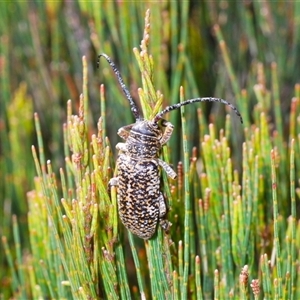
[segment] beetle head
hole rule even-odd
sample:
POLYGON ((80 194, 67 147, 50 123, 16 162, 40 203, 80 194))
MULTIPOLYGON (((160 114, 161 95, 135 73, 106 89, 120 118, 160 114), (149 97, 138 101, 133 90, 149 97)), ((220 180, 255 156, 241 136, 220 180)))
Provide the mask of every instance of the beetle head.
POLYGON ((127 155, 132 156, 136 158, 143 159, 148 159, 157 158, 159 150, 161 147, 160 143, 160 139, 162 135, 162 132, 158 124, 148 120, 142 120, 135 123, 131 129, 126 141, 127 147, 127 155))
POLYGON ((143 120, 141 121, 137 121, 132 128, 131 131, 138 134, 150 137, 159 137, 161 134, 161 130, 157 122, 155 122, 147 120, 143 120))

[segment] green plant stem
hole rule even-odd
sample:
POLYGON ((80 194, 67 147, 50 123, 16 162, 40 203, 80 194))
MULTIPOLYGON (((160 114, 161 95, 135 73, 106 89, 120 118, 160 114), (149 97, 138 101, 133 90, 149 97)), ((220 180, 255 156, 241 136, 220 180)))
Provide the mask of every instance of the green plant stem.
POLYGON ((272 187, 273 203, 274 225, 274 244, 276 255, 277 279, 276 277, 276 287, 275 291, 278 292, 278 298, 282 298, 283 294, 282 293, 282 273, 281 264, 282 262, 281 257, 281 253, 279 239, 279 230, 278 223, 279 217, 278 212, 277 191, 277 182, 276 178, 275 161, 275 155, 276 155, 274 150, 272 150, 271 153, 271 158, 272 180, 272 187))
MULTIPOLYGON (((184 113, 184 105, 181 109, 182 134, 183 143, 184 163, 184 179, 185 193, 184 198, 185 203, 184 205, 185 209, 184 226, 184 264, 183 279, 181 287, 181 299, 187 299, 188 277, 189 272, 190 254, 190 231, 191 213, 190 192, 189 181, 190 183, 189 174, 189 157, 187 139, 186 121, 184 113)), ((182 102, 184 98, 183 92, 183 88, 180 89, 180 98, 182 102)))

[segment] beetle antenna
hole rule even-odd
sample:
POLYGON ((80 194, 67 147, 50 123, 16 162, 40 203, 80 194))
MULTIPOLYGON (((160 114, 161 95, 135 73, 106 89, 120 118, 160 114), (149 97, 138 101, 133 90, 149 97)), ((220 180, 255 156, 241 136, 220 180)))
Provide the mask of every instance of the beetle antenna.
POLYGON ((125 84, 119 71, 114 63, 109 56, 104 53, 103 53, 99 55, 98 54, 97 68, 99 68, 101 55, 103 57, 104 57, 112 68, 124 93, 129 102, 131 109, 132 112, 136 120, 140 120, 141 118, 141 116, 138 108, 130 93, 125 84))
POLYGON ((206 102, 204 101, 213 102, 219 102, 224 104, 230 106, 233 111, 238 115, 242 124, 243 122, 243 120, 241 115, 237 108, 233 105, 227 101, 223 99, 219 98, 207 97, 203 97, 205 98, 196 98, 187 100, 183 102, 178 103, 170 106, 168 106, 154 117, 153 122, 157 123, 161 118, 162 120, 163 115, 171 111, 179 108, 182 106, 183 106, 197 102, 206 102))

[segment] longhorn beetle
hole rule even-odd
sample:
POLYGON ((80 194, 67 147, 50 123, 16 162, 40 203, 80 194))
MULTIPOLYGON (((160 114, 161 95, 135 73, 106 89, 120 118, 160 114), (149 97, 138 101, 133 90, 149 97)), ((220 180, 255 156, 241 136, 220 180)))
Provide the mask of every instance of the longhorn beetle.
POLYGON ((117 143, 116 148, 119 152, 117 162, 117 177, 111 179, 109 183, 118 187, 117 198, 119 215, 125 227, 140 238, 149 239, 154 235, 158 221, 164 230, 167 232, 171 224, 166 218, 167 208, 165 200, 160 188, 160 182, 159 167, 165 170, 168 176, 175 180, 177 175, 173 169, 165 162, 158 158, 161 147, 169 141, 174 127, 171 123, 162 118, 165 114, 182 106, 198 102, 210 101, 211 102, 220 102, 231 107, 240 118, 241 122, 243 123, 242 117, 237 109, 230 103, 223 99, 210 97, 190 99, 180 103, 168 106, 160 112, 151 120, 144 120, 137 106, 126 87, 118 69, 109 56, 101 53, 98 57, 97 67, 99 68, 101 55, 105 58, 112 68, 125 95, 129 102, 131 109, 136 121, 135 123, 122 127, 118 130, 118 134, 126 143, 117 143), (166 127, 163 131, 161 127, 166 127))

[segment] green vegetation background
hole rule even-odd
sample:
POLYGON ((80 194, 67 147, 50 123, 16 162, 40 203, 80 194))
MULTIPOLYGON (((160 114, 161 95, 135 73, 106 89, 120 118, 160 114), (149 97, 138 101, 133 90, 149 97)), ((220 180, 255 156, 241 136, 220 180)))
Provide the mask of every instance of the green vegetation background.
POLYGON ((0 297, 19 299, 53 298, 150 299, 294 299, 300 299, 299 253, 300 248, 299 195, 300 123, 299 113, 300 91, 299 81, 300 49, 300 1, 144 1, 140 3, 121 1, 0 1, 0 229, 2 244, 0 251, 0 297), (178 173, 178 180, 172 182, 162 173, 163 187, 170 206, 169 219, 173 224, 170 235, 165 238, 160 229, 154 238, 145 242, 128 234, 117 218, 116 190, 108 191, 107 182, 113 175, 117 128, 134 122, 129 107, 111 69, 103 59, 96 69, 97 55, 103 52, 111 56, 118 66, 134 98, 141 101, 145 116, 149 116, 157 101, 163 101, 162 107, 180 101, 180 86, 184 87, 183 99, 208 96, 222 97, 238 107, 245 122, 241 125, 236 115, 220 104, 194 104, 166 116, 176 126, 171 141, 163 153, 163 159, 172 164, 178 173), (142 47, 144 55, 140 56, 140 44, 143 37, 145 12, 151 10, 150 42, 142 47), (147 52, 153 56, 153 64, 148 58, 147 52))

